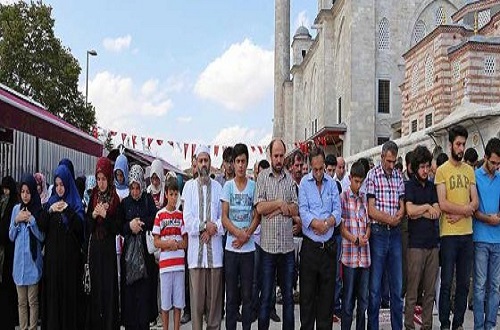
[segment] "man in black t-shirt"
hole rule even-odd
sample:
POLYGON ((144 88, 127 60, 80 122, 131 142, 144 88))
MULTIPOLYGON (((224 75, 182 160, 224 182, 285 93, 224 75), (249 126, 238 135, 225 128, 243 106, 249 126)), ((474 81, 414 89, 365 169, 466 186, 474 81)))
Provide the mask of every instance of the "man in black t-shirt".
POLYGON ((413 174, 405 184, 406 195, 405 199, 408 218, 408 231, 409 235, 407 256, 408 260, 407 289, 406 295, 404 324, 406 329, 415 329, 413 317, 420 282, 424 293, 422 301, 422 329, 432 329, 432 315, 435 293, 435 284, 439 267, 439 229, 436 223, 439 219, 441 212, 439 208, 436 189, 433 183, 427 179, 431 168, 432 155, 425 146, 417 146, 412 154, 411 167, 413 174))

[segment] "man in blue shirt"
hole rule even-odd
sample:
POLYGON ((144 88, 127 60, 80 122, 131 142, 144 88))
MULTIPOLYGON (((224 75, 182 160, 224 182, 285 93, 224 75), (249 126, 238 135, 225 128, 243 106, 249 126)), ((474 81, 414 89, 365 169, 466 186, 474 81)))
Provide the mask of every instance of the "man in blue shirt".
POLYGON ((494 329, 496 325, 497 314, 500 298, 499 294, 500 280, 500 216, 499 212, 500 196, 500 175, 498 171, 500 167, 500 139, 492 138, 487 144, 485 150, 484 165, 475 171, 476 184, 479 198, 479 206, 474 216, 473 223, 474 258, 474 329, 494 329))
POLYGON ((341 215, 339 193, 335 181, 329 176, 325 174, 325 154, 321 148, 315 148, 310 152, 309 157, 311 172, 302 178, 299 189, 299 211, 302 222, 302 230, 304 237, 301 250, 300 279, 300 309, 301 329, 314 329, 316 323, 316 329, 332 329, 333 321, 332 316, 334 299, 332 293, 335 289, 336 259, 337 246, 333 235, 335 227, 341 223, 341 215))

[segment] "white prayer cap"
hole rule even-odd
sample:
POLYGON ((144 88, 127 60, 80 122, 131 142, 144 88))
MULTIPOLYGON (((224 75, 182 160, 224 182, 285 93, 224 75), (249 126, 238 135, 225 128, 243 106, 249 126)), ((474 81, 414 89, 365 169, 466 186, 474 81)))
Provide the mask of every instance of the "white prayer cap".
POLYGON ((198 145, 196 149, 195 154, 196 158, 202 153, 206 153, 210 158, 210 149, 205 145, 198 145))

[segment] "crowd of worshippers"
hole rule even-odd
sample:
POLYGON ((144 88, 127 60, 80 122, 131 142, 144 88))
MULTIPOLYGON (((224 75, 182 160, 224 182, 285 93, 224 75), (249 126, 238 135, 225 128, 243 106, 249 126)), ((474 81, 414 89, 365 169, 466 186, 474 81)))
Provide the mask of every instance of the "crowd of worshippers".
POLYGON ((449 157, 443 153, 434 157, 427 147, 419 145, 405 156, 406 170, 398 166, 398 145, 391 141, 383 143, 380 161, 375 166, 370 159, 358 159, 347 172, 344 158, 325 154, 321 147, 313 147, 306 157, 300 152, 293 153, 285 163, 286 147, 282 140, 276 139, 269 144, 269 159, 255 163, 253 177, 248 177, 249 155, 247 146, 240 143, 226 149, 223 155, 222 174, 211 178, 211 158, 208 146, 198 145, 193 162, 193 177, 182 188, 173 172, 165 174, 161 161, 155 160, 151 166, 149 184, 146 188, 144 169, 137 164, 130 167, 124 155, 117 156, 114 166, 108 158, 98 158, 95 175, 76 179, 71 161, 64 158, 54 172, 54 180, 49 188, 42 174, 25 175, 18 184, 10 177, 3 178, 0 205, 0 318, 3 329, 36 329, 39 322, 43 329, 129 329, 147 329, 159 316, 164 329, 168 329, 171 310, 175 329, 190 321, 193 329, 219 329, 224 321, 226 329, 235 329, 239 321, 246 330, 257 320, 259 329, 269 329, 270 320, 282 322, 282 329, 295 329, 294 303, 299 303, 301 329, 330 329, 339 321, 342 329, 378 329, 380 308, 390 308, 391 329, 432 329, 434 311, 438 314, 441 329, 462 329, 470 293, 469 309, 473 306, 474 328, 495 329, 500 297, 500 139, 492 138, 484 148, 484 158, 480 160, 475 149, 464 150, 469 132, 459 125, 449 129, 449 157), (281 319, 275 314, 276 299, 283 305, 281 319))

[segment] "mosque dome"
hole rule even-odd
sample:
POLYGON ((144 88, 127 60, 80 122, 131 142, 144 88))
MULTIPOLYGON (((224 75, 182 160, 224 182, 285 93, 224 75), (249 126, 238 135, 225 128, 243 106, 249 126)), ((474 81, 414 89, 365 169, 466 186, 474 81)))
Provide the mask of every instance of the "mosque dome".
POLYGON ((311 38, 311 36, 308 29, 304 26, 302 25, 297 29, 295 33, 294 38, 300 37, 304 37, 311 38))

